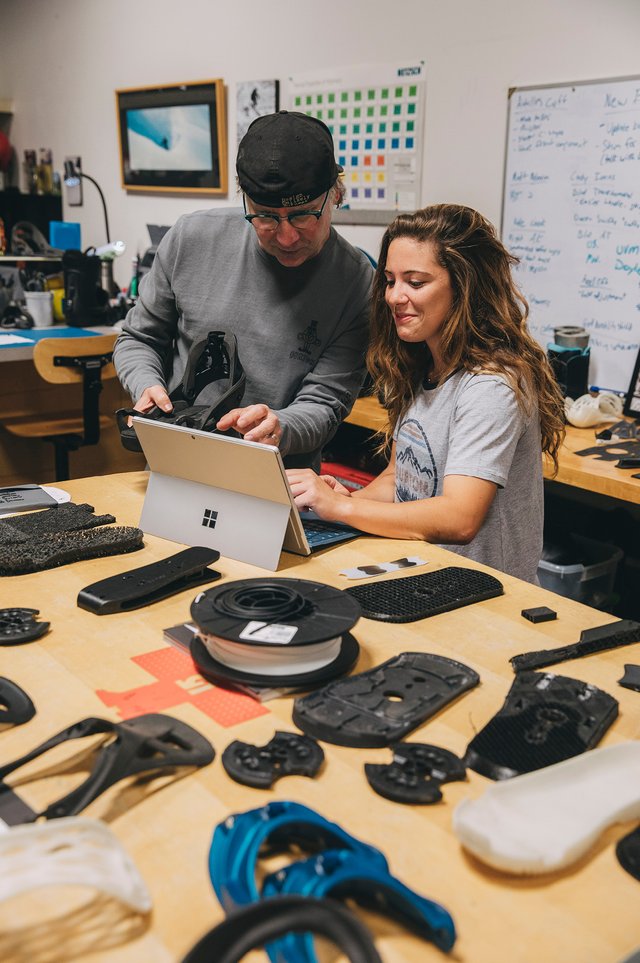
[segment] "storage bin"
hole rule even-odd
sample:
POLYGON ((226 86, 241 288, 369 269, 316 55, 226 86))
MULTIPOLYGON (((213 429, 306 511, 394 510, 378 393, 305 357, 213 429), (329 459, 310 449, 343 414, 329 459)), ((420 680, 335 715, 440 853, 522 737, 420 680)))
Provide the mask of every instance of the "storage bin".
POLYGON ((604 608, 611 598, 618 565, 623 556, 622 550, 616 546, 593 540, 573 533, 566 542, 561 545, 545 542, 543 557, 540 561, 537 572, 541 586, 558 594, 597 608, 604 608))

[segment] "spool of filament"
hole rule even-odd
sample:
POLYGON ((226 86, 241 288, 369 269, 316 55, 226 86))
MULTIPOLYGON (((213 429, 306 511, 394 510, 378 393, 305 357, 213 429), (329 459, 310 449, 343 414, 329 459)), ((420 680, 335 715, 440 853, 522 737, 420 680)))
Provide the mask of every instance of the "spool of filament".
POLYGON ((191 605, 191 618, 199 630, 191 645, 191 653, 199 672, 215 681, 239 682, 252 685, 298 687, 324 683, 347 672, 355 664, 359 651, 358 643, 349 632, 362 613, 358 602, 343 591, 320 583, 296 579, 273 578, 241 580, 217 586, 199 594, 191 605))

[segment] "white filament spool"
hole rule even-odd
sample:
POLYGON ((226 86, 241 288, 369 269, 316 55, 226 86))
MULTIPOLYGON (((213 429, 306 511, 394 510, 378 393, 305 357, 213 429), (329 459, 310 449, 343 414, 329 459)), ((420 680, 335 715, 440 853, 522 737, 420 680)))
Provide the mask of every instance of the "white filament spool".
POLYGON ((235 670, 268 676, 314 672, 334 662, 339 655, 343 637, 338 637, 315 645, 258 647, 254 645, 237 643, 217 637, 200 633, 200 637, 209 654, 220 663, 235 670))

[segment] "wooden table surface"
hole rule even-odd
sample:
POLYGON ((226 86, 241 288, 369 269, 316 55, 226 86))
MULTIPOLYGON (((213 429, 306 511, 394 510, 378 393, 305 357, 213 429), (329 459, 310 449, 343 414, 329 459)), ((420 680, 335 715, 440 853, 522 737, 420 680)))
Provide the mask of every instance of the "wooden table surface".
MULTIPOLYGON (((0 960, 16 963, 85 960, 115 963, 175 963, 222 915, 207 875, 207 855, 214 827, 230 814, 254 809, 276 799, 302 802, 387 854, 391 871, 408 886, 445 906, 454 918, 459 938, 449 958, 460 963, 618 963, 640 943, 639 883, 621 869, 614 854, 614 842, 634 827, 629 823, 609 829, 584 859, 565 871, 534 878, 511 877, 491 870, 464 853, 451 828, 452 811, 461 800, 480 796, 491 781, 469 770, 467 781, 444 785, 444 801, 432 806, 402 806, 381 798, 368 787, 363 770, 364 762, 390 762, 389 749, 366 750, 325 745, 326 763, 318 778, 287 777, 267 791, 243 787, 226 776, 219 757, 236 738, 262 746, 279 730, 293 730, 291 696, 260 704, 209 685, 198 676, 189 659, 163 640, 163 628, 188 620, 194 590, 126 614, 99 617, 76 607, 78 591, 95 581, 172 555, 180 546, 146 535, 144 549, 137 553, 76 563, 56 570, 1 580, 0 605, 36 607, 52 629, 40 641, 0 650, 0 673, 22 686, 34 700, 38 714, 28 723, 1 733, 0 761, 11 761, 65 727, 90 715, 120 721, 117 705, 136 688, 139 711, 163 711, 190 724, 210 740, 217 751, 214 763, 182 778, 118 784, 87 807, 83 815, 106 821, 129 852, 152 893, 153 911, 147 918, 131 917, 107 901, 93 900, 84 911, 61 890, 46 895, 47 916, 56 918, 42 925, 43 898, 25 896, 0 904, 0 960), (159 680, 168 662, 178 666, 169 698, 159 680), (199 706, 198 694, 209 693, 209 714, 199 706), (252 717, 233 722, 242 711, 252 717)), ((452 657, 478 670, 482 683, 409 735, 409 741, 432 743, 462 755, 474 734, 499 710, 514 677, 508 659, 516 653, 574 642, 584 628, 612 621, 612 617, 502 574, 505 595, 414 623, 391 624, 361 619, 352 630, 362 649, 356 671, 366 670, 403 651, 424 651, 452 657), (521 617, 522 608, 545 604, 559 612, 557 621, 535 625, 521 617)), ((460 563, 458 557, 428 544, 364 537, 305 559, 283 554, 277 576, 316 580, 342 588, 352 585, 337 573, 343 568, 418 554, 428 563, 414 573, 460 563)), ((640 645, 565 663, 551 670, 601 686, 620 702, 620 714, 600 745, 640 738, 640 694, 618 686, 625 662, 640 662, 640 645)), ((137 524, 146 485, 145 472, 65 482, 74 499, 115 515, 119 524, 137 524)), ((386 919, 368 915, 384 963, 443 961, 446 955, 386 919)), ((18 792, 35 808, 46 805, 80 780, 81 773, 58 773, 47 756, 19 772, 18 792), (33 781, 26 777, 46 771, 50 778, 33 781)), ((222 558, 216 566, 227 580, 264 574, 251 566, 222 558)), ((78 743, 57 750, 57 760, 78 754, 78 743)))
MULTIPOLYGON (((640 504, 640 478, 633 478, 634 474, 640 473, 640 469, 630 470, 617 468, 614 462, 601 460, 592 456, 578 456, 576 452, 596 445, 595 433, 605 427, 601 425, 596 428, 577 428, 568 424, 566 434, 559 456, 559 470, 557 475, 553 477, 551 464, 545 460, 544 473, 546 478, 577 488, 615 498, 635 504, 640 504)), ((375 431, 383 428, 386 423, 386 413, 374 396, 358 398, 345 422, 375 431)))

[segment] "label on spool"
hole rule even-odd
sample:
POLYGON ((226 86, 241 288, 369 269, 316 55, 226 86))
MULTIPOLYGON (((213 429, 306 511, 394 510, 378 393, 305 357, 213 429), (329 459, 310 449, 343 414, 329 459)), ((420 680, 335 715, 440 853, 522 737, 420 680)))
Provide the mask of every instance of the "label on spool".
POLYGON ((285 645, 289 644, 298 632, 298 627, 284 624, 272 624, 264 622, 254 621, 250 621, 246 626, 244 630, 240 632, 239 637, 244 640, 266 642, 273 644, 278 644, 285 645))

